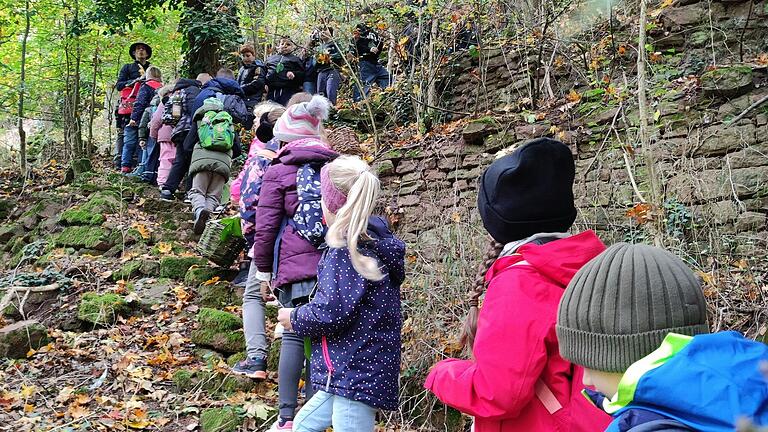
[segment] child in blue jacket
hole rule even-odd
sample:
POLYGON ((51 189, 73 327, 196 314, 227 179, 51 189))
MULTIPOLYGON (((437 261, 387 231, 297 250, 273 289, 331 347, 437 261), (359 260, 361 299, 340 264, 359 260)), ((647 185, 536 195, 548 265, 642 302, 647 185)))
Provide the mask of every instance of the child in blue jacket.
POLYGON ((739 418, 744 417, 759 425, 768 425, 768 384, 759 370, 761 363, 768 362, 768 346, 731 331, 708 334, 707 309, 699 278, 678 258, 665 250, 646 245, 620 243, 610 247, 581 268, 572 279, 561 300, 556 328, 561 356, 585 368, 583 384, 594 385, 598 392, 585 390, 585 395, 615 419, 606 430, 612 432, 680 432, 689 431, 720 432, 733 431, 739 418))
POLYGON ((401 334, 400 286, 404 279, 404 243, 391 233, 383 219, 371 216, 380 187, 379 180, 363 160, 355 156, 340 156, 321 170, 321 192, 324 217, 329 226, 326 241, 329 247, 319 264, 317 292, 311 302, 296 309, 280 309, 278 319, 286 328, 312 340, 311 381, 317 392, 302 408, 293 422, 293 431, 324 431, 331 426, 335 432, 361 432, 374 431, 376 409, 395 410, 398 406, 401 334))

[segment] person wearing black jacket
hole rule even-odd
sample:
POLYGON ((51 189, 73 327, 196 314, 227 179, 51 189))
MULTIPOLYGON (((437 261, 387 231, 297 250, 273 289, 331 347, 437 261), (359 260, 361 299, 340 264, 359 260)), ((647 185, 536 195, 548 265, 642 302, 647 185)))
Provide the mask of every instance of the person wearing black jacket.
POLYGON ((376 83, 382 90, 389 86, 391 81, 389 73, 386 68, 378 63, 379 56, 383 49, 384 45, 383 39, 374 31, 364 24, 361 23, 356 26, 353 32, 353 38, 350 49, 352 55, 358 60, 359 74, 360 80, 363 85, 363 89, 362 93, 356 84, 353 89, 353 101, 358 102, 368 95, 371 85, 376 83))
POLYGON ((266 79, 268 91, 267 99, 283 105, 285 105, 294 94, 302 91, 305 74, 305 70, 304 61, 293 53, 297 46, 287 37, 283 37, 277 47, 277 53, 269 57, 267 61, 267 74, 266 79))
POLYGON ((318 93, 326 97, 335 105, 337 101, 338 90, 342 79, 339 71, 343 65, 343 57, 340 49, 337 43, 333 38, 333 29, 329 27, 320 33, 320 38, 322 42, 317 57, 317 67, 318 71, 317 84, 318 93))
MULTIPOLYGON (((266 83, 266 76, 267 72, 265 64, 262 61, 255 58, 255 51, 252 45, 247 44, 240 47, 240 53, 242 60, 242 65, 239 70, 237 76, 237 81, 240 85, 245 95, 244 100, 246 106, 251 114, 255 106, 262 101, 266 83)), ((243 126, 247 129, 251 129, 253 122, 253 118, 250 118, 248 122, 243 126)))
MULTIPOLYGON (((150 65, 149 59, 152 57, 152 49, 148 44, 141 42, 136 42, 129 46, 129 54, 134 62, 123 65, 120 70, 115 85, 115 89, 119 92, 126 87, 131 86, 137 81, 142 80, 146 70, 150 65)), ((117 169, 121 169, 121 161, 124 138, 124 129, 131 119, 129 114, 124 115, 118 114, 116 108, 115 113, 115 119, 117 131, 117 138, 115 144, 115 149, 113 162, 117 169)))

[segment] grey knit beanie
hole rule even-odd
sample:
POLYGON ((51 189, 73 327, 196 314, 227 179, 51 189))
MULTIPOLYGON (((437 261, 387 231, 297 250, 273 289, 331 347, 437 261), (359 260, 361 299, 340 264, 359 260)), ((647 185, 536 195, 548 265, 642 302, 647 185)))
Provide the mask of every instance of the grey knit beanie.
POLYGON ((560 302, 556 329, 561 357, 574 363, 595 370, 607 372, 623 372, 632 364, 657 349, 669 332, 690 335, 708 333, 705 301, 699 279, 678 257, 664 250, 649 245, 620 243, 612 246, 590 261, 579 270, 568 285, 560 302))

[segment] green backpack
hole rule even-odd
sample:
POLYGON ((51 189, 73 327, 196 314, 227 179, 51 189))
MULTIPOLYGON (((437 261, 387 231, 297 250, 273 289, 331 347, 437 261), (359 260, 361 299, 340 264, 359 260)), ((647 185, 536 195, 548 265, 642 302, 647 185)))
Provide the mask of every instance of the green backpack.
POLYGON ((232 149, 234 140, 235 134, 232 116, 225 111, 207 111, 204 115, 198 127, 198 134, 201 147, 208 150, 226 152, 232 149))

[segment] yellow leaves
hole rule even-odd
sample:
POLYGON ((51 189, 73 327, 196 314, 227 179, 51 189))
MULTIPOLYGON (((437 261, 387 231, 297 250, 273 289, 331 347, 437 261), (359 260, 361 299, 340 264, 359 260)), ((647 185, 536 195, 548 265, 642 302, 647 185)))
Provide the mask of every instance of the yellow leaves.
POLYGON ((220 277, 219 276, 215 276, 210 279, 204 282, 203 285, 206 286, 212 285, 220 281, 220 277))
POLYGON ((87 404, 92 400, 87 394, 82 393, 77 395, 74 401, 74 403, 82 405, 86 405, 87 404))
POLYGON ((417 260, 417 256, 415 255, 408 255, 406 258, 407 262, 410 264, 414 264, 417 260))
POLYGON ((157 247, 158 251, 163 254, 167 254, 171 252, 172 250, 172 244, 164 242, 158 242, 157 247))
POLYGON ((141 408, 134 408, 130 410, 128 417, 124 421, 125 426, 134 429, 144 429, 150 426, 153 423, 148 419, 146 410, 141 408))
POLYGON ((737 269, 741 270, 745 270, 749 267, 748 262, 747 260, 742 258, 732 263, 737 269))
POLYGON ((764 66, 768 66, 768 53, 762 53, 757 56, 756 61, 759 65, 764 66))
POLYGON ((451 215, 451 219, 454 223, 458 223, 461 222, 461 217, 460 213, 456 212, 453 212, 451 215))
POLYGON ((34 385, 31 385, 27 386, 26 384, 22 384, 20 393, 21 395, 24 399, 28 399, 32 397, 36 393, 37 389, 34 385))
POLYGON ((68 408, 67 413, 71 418, 76 419, 80 419, 84 417, 91 415, 87 408, 73 402, 68 408))
POLYGON ((28 414, 34 411, 35 409, 35 405, 31 404, 25 404, 23 408, 24 413, 27 414, 28 414))
POLYGON ((64 386, 59 392, 59 393, 55 399, 56 402, 61 403, 65 403, 70 399, 74 392, 74 388, 70 386, 64 386))
POLYGON ((661 52, 654 52, 649 54, 649 60, 654 63, 658 63, 662 61, 663 60, 663 56, 661 52))
POLYGON ((579 93, 574 90, 576 89, 571 89, 569 93, 566 95, 566 99, 570 102, 578 102, 580 101, 582 97, 579 93))
POLYGON ((648 203, 638 203, 633 207, 626 212, 626 216, 634 219, 639 224, 643 224, 648 222, 653 219, 653 212, 654 206, 648 203))
POLYGON ((617 53, 621 56, 625 56, 627 52, 627 48, 624 44, 618 46, 617 53))
POLYGON ((151 236, 151 232, 145 225, 141 223, 136 222, 131 225, 131 229, 132 228, 139 232, 143 239, 149 239, 151 236))

